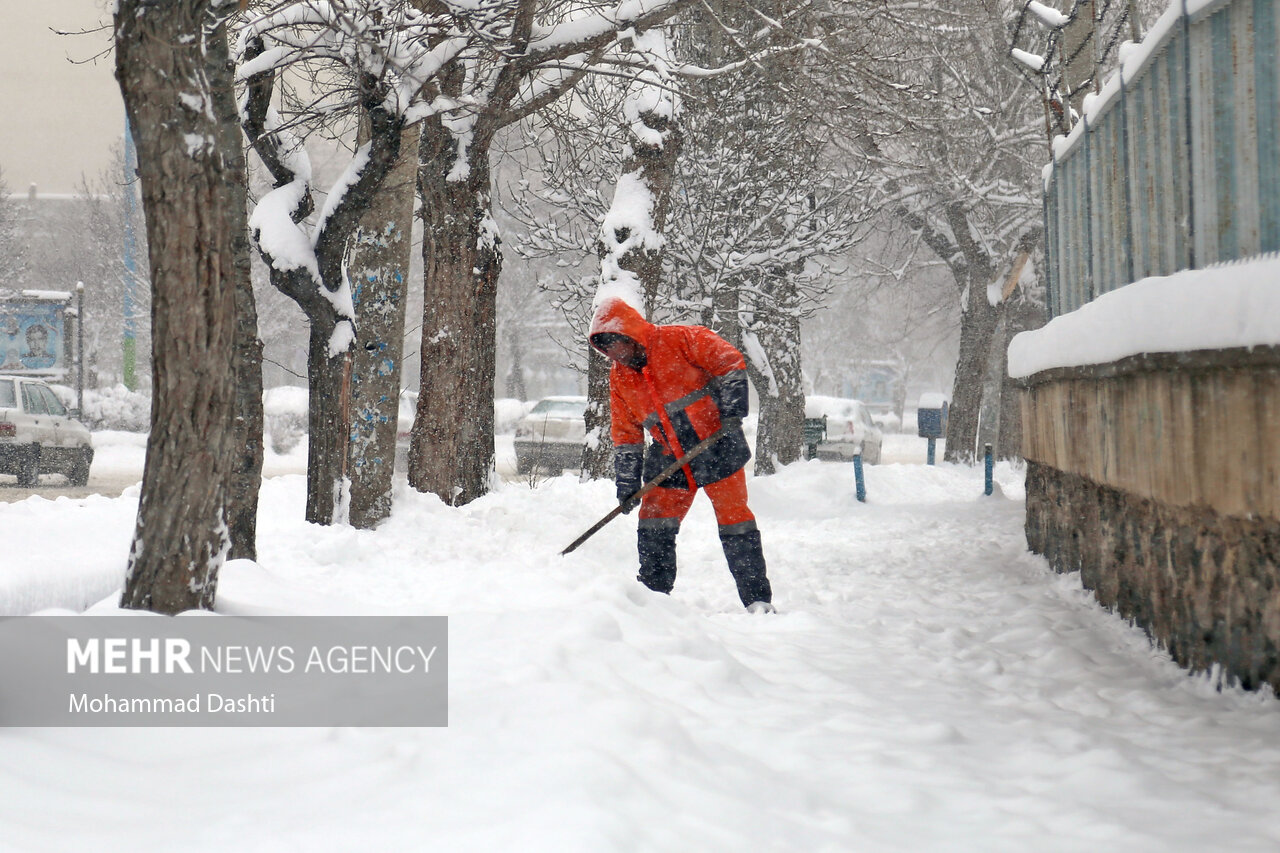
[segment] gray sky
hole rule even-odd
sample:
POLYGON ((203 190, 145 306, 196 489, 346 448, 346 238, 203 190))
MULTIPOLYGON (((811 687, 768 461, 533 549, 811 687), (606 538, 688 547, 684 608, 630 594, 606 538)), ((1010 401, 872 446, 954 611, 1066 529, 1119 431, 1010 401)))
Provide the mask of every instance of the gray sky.
POLYGON ((25 193, 31 183, 36 183, 41 193, 74 193, 83 173, 94 179, 111 165, 111 147, 123 137, 124 108, 113 74, 113 58, 106 54, 94 62, 75 64, 70 60, 86 60, 110 45, 110 30, 81 35, 56 35, 52 29, 76 32, 110 22, 105 0, 38 0, 31 2, 0 0, 5 25, 0 28, 0 103, 3 107, 3 119, 0 123, 0 169, 11 193, 25 193))

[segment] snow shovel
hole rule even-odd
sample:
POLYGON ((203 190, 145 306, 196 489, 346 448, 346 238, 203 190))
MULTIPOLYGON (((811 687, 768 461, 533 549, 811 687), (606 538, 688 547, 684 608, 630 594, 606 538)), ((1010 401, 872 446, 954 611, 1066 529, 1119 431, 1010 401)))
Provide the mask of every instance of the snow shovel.
MULTIPOLYGON (((637 502, 703 452, 725 434, 730 428, 723 424, 720 429, 700 442, 634 493, 629 500, 637 502)), ((603 517, 561 552, 562 556, 570 553, 623 512, 625 505, 624 501, 603 517)))

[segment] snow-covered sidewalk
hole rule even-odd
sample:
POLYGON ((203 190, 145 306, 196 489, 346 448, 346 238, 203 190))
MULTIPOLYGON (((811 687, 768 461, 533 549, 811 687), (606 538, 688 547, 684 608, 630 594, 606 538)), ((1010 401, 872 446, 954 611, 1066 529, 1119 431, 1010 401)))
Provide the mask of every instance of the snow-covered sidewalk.
MULTIPOLYGON (((1137 630, 1097 607, 1074 576, 1057 576, 1024 548, 1020 476, 1004 467, 997 472, 1005 497, 982 498, 981 469, 890 464, 867 468, 869 504, 855 503, 850 465, 805 462, 751 483, 780 615, 747 616, 736 600, 707 500, 699 498, 680 538, 680 574, 673 597, 652 594, 634 582, 634 519, 620 519, 566 559, 556 553, 610 506, 612 485, 559 477, 532 488, 512 482, 462 510, 405 490, 392 519, 374 533, 303 524, 303 480, 295 475, 265 482, 260 527, 261 567, 234 563, 225 570, 218 603, 224 612, 397 610, 450 616, 450 727, 443 729, 41 729, 0 731, 0 850, 471 850, 496 851, 981 850, 1275 850, 1280 841, 1280 702, 1187 676, 1137 630)), ((119 584, 137 497, 0 504, 0 541, 13 542, 38 570, 0 567, 0 613, 83 604, 119 584)))

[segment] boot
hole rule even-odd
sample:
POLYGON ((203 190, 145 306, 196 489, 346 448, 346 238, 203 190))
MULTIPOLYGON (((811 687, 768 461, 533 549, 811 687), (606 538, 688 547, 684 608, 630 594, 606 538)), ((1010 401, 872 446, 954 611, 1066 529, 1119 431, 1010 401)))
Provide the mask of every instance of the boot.
POLYGON ((735 580, 740 598, 745 607, 758 602, 769 604, 772 597, 770 584, 766 575, 766 567, 759 531, 755 530, 743 533, 727 534, 722 528, 720 537, 729 568, 735 580))
POLYGON ((676 574, 676 536, 678 532, 678 526, 641 526, 638 530, 638 546, 640 569, 637 579, 649 589, 666 594, 670 593, 674 585, 676 574))

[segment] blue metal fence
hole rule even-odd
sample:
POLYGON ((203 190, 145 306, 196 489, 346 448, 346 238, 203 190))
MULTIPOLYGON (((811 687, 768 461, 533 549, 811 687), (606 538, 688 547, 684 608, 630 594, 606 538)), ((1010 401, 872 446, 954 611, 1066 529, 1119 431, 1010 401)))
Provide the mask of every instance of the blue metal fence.
POLYGON ((1160 20, 1144 42, 1085 109, 1085 117, 1067 139, 1057 141, 1045 188, 1050 313, 1055 316, 1075 309, 1099 295, 1140 279, 1280 250, 1280 41, 1276 0, 1179 0, 1160 20))

